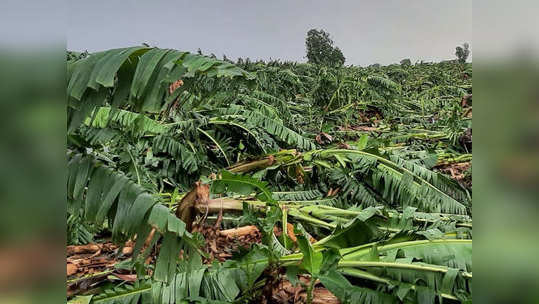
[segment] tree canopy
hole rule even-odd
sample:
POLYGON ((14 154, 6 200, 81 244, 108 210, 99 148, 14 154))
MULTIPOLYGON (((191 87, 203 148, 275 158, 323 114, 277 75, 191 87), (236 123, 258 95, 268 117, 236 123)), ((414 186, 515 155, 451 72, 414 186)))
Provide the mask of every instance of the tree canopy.
POLYGON ((309 63, 324 65, 329 66, 341 66, 345 63, 345 58, 341 50, 337 47, 333 46, 334 41, 330 38, 330 34, 322 30, 312 29, 307 32, 306 45, 306 56, 309 63))
POLYGON ((457 61, 458 59, 459 63, 465 63, 470 54, 469 45, 468 43, 463 43, 463 45, 462 46, 458 46, 457 45, 455 54, 457 57, 457 61))

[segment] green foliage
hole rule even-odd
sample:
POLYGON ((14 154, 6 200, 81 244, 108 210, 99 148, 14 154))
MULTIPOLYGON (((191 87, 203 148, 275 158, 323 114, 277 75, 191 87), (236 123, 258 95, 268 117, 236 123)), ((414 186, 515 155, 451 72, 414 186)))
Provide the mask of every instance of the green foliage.
MULTIPOLYGON (((344 303, 355 303, 354 300, 361 299, 375 303, 396 303, 403 301, 434 303, 436 299, 469 300, 471 295, 472 247, 471 240, 448 239, 442 234, 433 239, 424 239, 424 233, 403 231, 385 236, 376 222, 372 220, 374 214, 372 210, 360 215, 342 227, 338 227, 327 237, 311 246, 304 235, 305 231, 300 226, 299 231, 298 242, 302 255, 292 255, 281 258, 285 261, 301 260, 300 268, 317 278, 344 303), (343 275, 369 283, 362 286, 353 286, 343 275), (371 232, 364 234, 366 226, 371 232), (357 228, 361 229, 362 233, 358 233, 357 228), (334 253, 335 247, 339 252, 334 253)), ((294 266, 290 266, 287 274, 292 280, 299 270, 294 266)))
POLYGON ((67 245, 81 245, 90 243, 94 242, 94 234, 98 232, 98 229, 84 221, 78 214, 78 210, 68 210, 67 227, 67 245))
POLYGON ((391 155, 389 157, 379 154, 375 151, 371 152, 353 150, 329 149, 320 151, 313 151, 307 160, 311 161, 320 166, 320 170, 326 170, 330 172, 327 182, 342 187, 345 199, 354 200, 364 206, 371 206, 377 204, 381 198, 387 202, 399 203, 401 207, 414 206, 428 212, 441 212, 457 214, 466 214, 468 202, 467 193, 461 186, 437 173, 416 164, 391 155))
MULTIPOLYGON (((242 60, 237 63, 185 52, 140 46, 93 53, 67 53, 68 87, 68 198, 67 235, 69 244, 91 243, 96 232, 109 232, 116 243, 135 239, 134 258, 126 264, 139 272, 139 282, 104 285, 94 297, 76 300, 110 303, 231 303, 259 302, 263 287, 274 278, 267 276, 284 266, 292 283, 297 283, 297 274, 307 274, 318 280, 344 303, 428 303, 470 300, 472 275, 471 252, 471 189, 437 170, 443 162, 471 161, 471 146, 460 144, 472 127, 460 100, 472 91, 471 64, 450 62, 413 64, 408 60, 388 66, 343 67, 344 57, 325 32, 314 30, 307 39, 308 63, 242 60), (200 235, 191 235, 171 211, 180 193, 190 191, 194 182, 212 175, 211 198, 224 197, 243 206, 243 216, 237 220, 234 214, 226 214, 227 222, 257 225, 262 234, 262 244, 240 252, 225 263, 203 264, 199 251, 200 235), (151 277, 142 278, 143 262, 150 250, 142 252, 143 242, 153 227, 157 230, 152 242, 159 254, 151 277), (297 226, 297 244, 285 234, 275 235, 274 226, 285 230, 289 222, 297 226), (184 82, 175 90, 170 89, 171 83, 184 82), (311 245, 310 235, 320 240, 311 245), (185 259, 177 259, 182 249, 185 259)), ((315 285, 306 286, 309 296, 315 285)))
POLYGON ((345 58, 341 50, 337 47, 333 47, 333 41, 328 33, 323 30, 312 29, 308 31, 306 41, 307 58, 309 63, 338 67, 343 65, 345 61, 345 58))
POLYGON ((71 72, 68 76, 67 92, 68 96, 68 132, 73 132, 95 108, 104 105, 106 101, 115 107, 130 106, 139 111, 157 112, 168 106, 173 100, 172 96, 176 96, 187 87, 193 84, 188 80, 194 80, 199 75, 207 75, 213 77, 249 77, 248 73, 229 63, 202 56, 174 50, 140 47, 133 47, 110 50, 89 55, 82 59, 69 62, 71 72), (187 83, 170 96, 167 91, 168 86, 178 79, 184 79, 187 83))
POLYGON ((300 226, 298 226, 297 234, 299 232, 298 239, 298 245, 300 249, 303 256, 300 266, 302 268, 314 277, 318 276, 321 270, 323 260, 323 256, 322 252, 315 251, 311 245, 309 238, 306 234, 305 230, 300 226))
POLYGON ((271 203, 275 202, 273 196, 271 192, 267 187, 268 184, 266 183, 248 176, 239 175, 231 173, 225 170, 224 170, 219 173, 220 176, 218 180, 213 181, 211 189, 213 193, 222 193, 231 192, 240 194, 244 195, 248 195, 254 193, 258 193, 257 197, 261 200, 266 202, 271 203))
POLYGON ((91 303, 102 304, 118 304, 143 303, 148 303, 148 301, 151 301, 151 291, 152 287, 150 282, 144 281, 138 281, 132 285, 128 285, 113 287, 112 289, 106 290, 102 293, 93 297, 91 303))
POLYGON ((141 187, 128 179, 125 175, 105 166, 90 156, 78 154, 69 156, 67 188, 68 208, 73 215, 84 217, 84 220, 99 226, 106 220, 114 241, 120 243, 138 235, 133 255, 136 259, 144 242, 152 227, 157 229, 156 238, 164 237, 161 251, 156 266, 155 279, 159 281, 167 281, 171 278, 179 251, 185 245, 193 245, 192 235, 185 230, 185 224, 169 212, 167 208, 160 204, 155 196, 147 192, 141 187))
POLYGON ((376 211, 373 207, 369 207, 361 212, 352 220, 344 224, 339 224, 332 233, 332 234, 322 240, 317 244, 327 247, 339 249, 340 248, 352 247, 357 245, 364 244, 381 236, 377 228, 371 218, 375 215, 376 211))

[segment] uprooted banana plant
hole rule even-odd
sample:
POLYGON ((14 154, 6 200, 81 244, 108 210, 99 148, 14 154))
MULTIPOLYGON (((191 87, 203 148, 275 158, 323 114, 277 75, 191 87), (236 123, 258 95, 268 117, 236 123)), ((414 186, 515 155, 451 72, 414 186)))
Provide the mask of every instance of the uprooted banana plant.
POLYGON ((467 190, 454 181, 439 173, 425 168, 421 163, 411 161, 401 158, 397 155, 381 153, 380 149, 359 150, 364 147, 348 147, 351 149, 334 149, 316 150, 299 153, 295 151, 282 151, 273 155, 269 155, 259 160, 237 164, 228 168, 230 172, 239 173, 251 172, 255 177, 263 177, 278 173, 285 174, 309 190, 339 189, 340 193, 338 198, 326 201, 325 204, 335 205, 342 201, 351 201, 360 206, 370 206, 383 203, 389 207, 404 208, 408 206, 416 207, 420 210, 426 212, 457 214, 468 214, 467 208, 470 204, 470 196, 467 190))

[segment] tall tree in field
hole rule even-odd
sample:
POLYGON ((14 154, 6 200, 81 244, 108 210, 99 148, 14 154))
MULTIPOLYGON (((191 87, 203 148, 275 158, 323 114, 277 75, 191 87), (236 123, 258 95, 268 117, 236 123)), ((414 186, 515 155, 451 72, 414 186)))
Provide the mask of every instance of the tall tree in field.
POLYGON ((345 58, 342 52, 338 47, 334 47, 332 39, 330 38, 330 34, 322 30, 312 29, 307 32, 306 44, 307 58, 309 63, 331 66, 341 66, 345 63, 345 58))
POLYGON ((458 46, 457 45, 455 54, 459 63, 465 63, 470 54, 469 45, 468 43, 464 43, 462 46, 458 46))

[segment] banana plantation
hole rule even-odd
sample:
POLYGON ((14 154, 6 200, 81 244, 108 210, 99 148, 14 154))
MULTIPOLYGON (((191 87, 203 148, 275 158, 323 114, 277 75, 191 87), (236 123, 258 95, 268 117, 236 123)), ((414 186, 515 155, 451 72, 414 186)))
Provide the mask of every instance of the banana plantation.
POLYGON ((306 63, 275 61, 230 60, 170 49, 137 46, 92 53, 67 52, 67 251, 67 303, 369 303, 464 303, 472 300, 472 65, 456 61, 404 63, 389 65, 331 67, 306 63))

